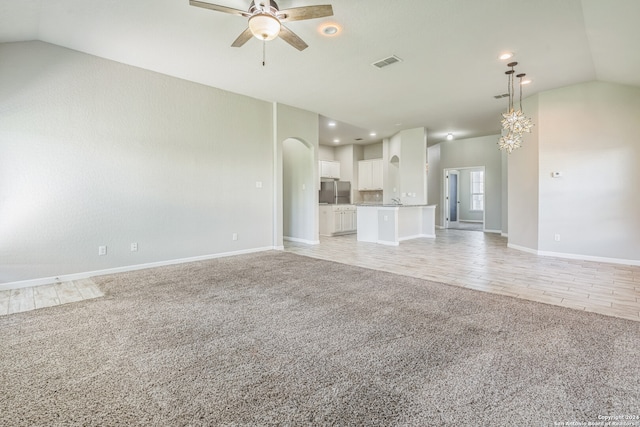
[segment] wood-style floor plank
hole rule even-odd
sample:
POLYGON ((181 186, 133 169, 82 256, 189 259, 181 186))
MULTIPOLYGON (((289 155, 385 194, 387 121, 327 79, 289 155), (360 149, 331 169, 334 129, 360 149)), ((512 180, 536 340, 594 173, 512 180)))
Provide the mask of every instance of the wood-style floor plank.
POLYGON ((435 239, 423 238, 405 241, 394 247, 362 242, 358 242, 355 235, 331 237, 321 237, 319 246, 285 241, 285 250, 313 257, 406 275, 477 290, 562 306, 573 309, 593 312, 640 321, 640 267, 636 266, 614 264, 540 256, 508 248, 506 238, 496 234, 462 230, 437 230, 435 239))
MULTIPOLYGON (((464 230, 436 230, 436 239, 426 238, 404 241, 395 247, 357 241, 355 235, 321 238, 319 246, 285 241, 285 250, 303 255, 430 280, 471 289, 556 305, 578 310, 596 312, 602 314, 640 321, 640 267, 539 256, 507 248, 507 239, 496 234, 464 230)), ((38 287, 0 291, 0 315, 8 314, 99 297, 104 295, 90 278, 38 287)))

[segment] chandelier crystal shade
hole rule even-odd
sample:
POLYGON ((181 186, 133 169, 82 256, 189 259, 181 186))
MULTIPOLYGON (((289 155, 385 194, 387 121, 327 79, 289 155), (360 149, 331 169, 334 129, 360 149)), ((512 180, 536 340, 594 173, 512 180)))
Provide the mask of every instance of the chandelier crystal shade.
POLYGON ((520 79, 520 85, 519 109, 515 111, 514 102, 515 93, 514 88, 514 68, 518 62, 512 62, 507 65, 512 69, 505 72, 508 77, 508 88, 509 102, 507 111, 502 114, 502 119, 501 123, 502 129, 502 134, 498 142, 499 148, 510 153, 515 149, 520 148, 522 144, 522 137, 525 132, 530 133, 533 126, 532 120, 524 115, 522 111, 522 79, 526 74, 518 74, 516 77, 520 79))

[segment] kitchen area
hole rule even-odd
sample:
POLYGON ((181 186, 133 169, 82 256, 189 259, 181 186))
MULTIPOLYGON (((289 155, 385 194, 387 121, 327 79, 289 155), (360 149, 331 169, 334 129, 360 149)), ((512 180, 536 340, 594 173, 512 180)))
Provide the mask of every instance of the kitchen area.
POLYGON ((415 130, 402 131, 390 138, 378 143, 365 145, 352 144, 336 146, 320 146, 318 171, 319 175, 319 236, 330 237, 356 233, 358 241, 371 242, 388 245, 397 245, 403 240, 421 237, 435 237, 435 205, 426 206, 426 137, 423 127, 415 130))

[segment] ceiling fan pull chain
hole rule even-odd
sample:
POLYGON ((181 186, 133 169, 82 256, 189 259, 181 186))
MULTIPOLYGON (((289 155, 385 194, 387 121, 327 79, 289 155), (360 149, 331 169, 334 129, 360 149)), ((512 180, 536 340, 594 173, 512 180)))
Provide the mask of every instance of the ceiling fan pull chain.
POLYGON ((263 67, 265 66, 266 62, 266 42, 267 41, 263 40, 263 59, 262 63, 263 67))

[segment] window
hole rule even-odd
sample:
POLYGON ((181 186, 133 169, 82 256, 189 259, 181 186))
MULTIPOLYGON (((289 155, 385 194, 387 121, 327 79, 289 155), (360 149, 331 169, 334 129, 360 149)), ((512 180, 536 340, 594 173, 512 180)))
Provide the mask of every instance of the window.
POLYGON ((471 210, 476 211, 484 211, 484 171, 470 171, 471 187, 471 210))

